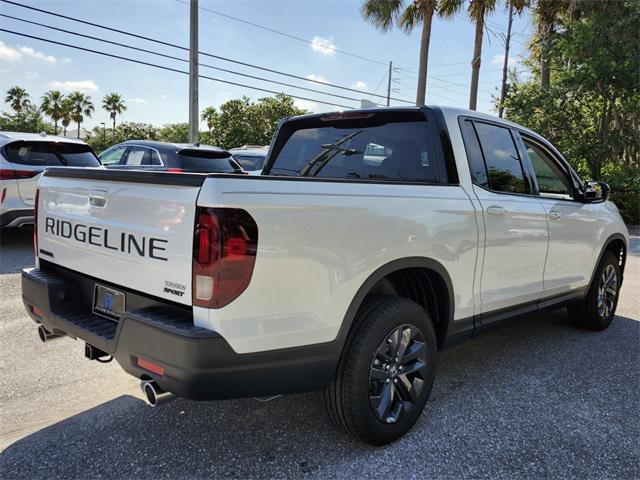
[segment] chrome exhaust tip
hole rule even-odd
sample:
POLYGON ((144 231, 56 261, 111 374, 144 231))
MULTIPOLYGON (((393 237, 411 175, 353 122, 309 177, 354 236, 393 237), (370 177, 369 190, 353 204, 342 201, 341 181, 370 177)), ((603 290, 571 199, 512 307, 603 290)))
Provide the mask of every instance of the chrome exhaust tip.
POLYGON ((38 335, 40 339, 43 343, 52 340, 66 336, 64 333, 55 331, 51 332, 46 329, 42 324, 38 328, 38 335))
POLYGON ((156 382, 152 381, 141 381, 141 388, 144 394, 146 403, 151 407, 155 407, 161 404, 173 399, 174 397, 171 393, 163 391, 156 382))

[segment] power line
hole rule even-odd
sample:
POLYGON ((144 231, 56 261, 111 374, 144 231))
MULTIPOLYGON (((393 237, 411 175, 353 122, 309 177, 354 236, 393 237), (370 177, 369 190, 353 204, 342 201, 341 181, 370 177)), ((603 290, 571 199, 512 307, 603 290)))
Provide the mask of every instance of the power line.
MULTIPOLYGON (((35 7, 23 4, 10 0, 0 0, 1 2, 64 19, 91 26, 113 32, 179 49, 185 51, 189 51, 188 47, 186 47, 161 40, 122 30, 93 22, 35 7)), ((205 56, 259 70, 296 79, 321 85, 327 87, 334 88, 370 96, 381 98, 386 100, 386 96, 378 94, 366 92, 349 87, 333 84, 329 84, 316 80, 297 75, 284 72, 273 69, 252 64, 213 54, 207 52, 199 51, 199 54, 205 56)), ((405 99, 397 98, 391 98, 391 100, 404 103, 413 104, 414 102, 405 99)))
MULTIPOLYGON (((62 46, 113 58, 177 73, 187 74, 190 72, 173 68, 131 58, 87 48, 23 33, 1 28, 0 31, 15 35, 62 46)), ((276 91, 254 86, 239 83, 214 77, 203 75, 199 75, 199 77, 217 82, 250 89, 272 94, 276 94, 284 93, 293 98, 334 106, 353 109, 354 107, 316 99, 289 94, 285 92, 276 91)))
MULTIPOLYGON (((291 39, 311 45, 314 45, 313 41, 269 27, 223 13, 206 7, 200 6, 199 9, 226 18, 248 25, 291 39)), ((380 65, 388 65, 388 63, 336 48, 335 45, 332 50, 339 53, 380 65)), ((179 3, 189 5, 189 3, 183 0, 175 0, 179 3)))
MULTIPOLYGON (((101 42, 154 55, 173 60, 179 61, 185 63, 189 63, 189 60, 166 54, 105 39, 48 25, 0 13, 0 17, 3 17, 23 22, 72 35, 90 39, 101 42)), ((197 65, 216 70, 257 80, 307 91, 333 97, 359 102, 360 99, 322 91, 266 78, 239 72, 199 62, 197 65)))

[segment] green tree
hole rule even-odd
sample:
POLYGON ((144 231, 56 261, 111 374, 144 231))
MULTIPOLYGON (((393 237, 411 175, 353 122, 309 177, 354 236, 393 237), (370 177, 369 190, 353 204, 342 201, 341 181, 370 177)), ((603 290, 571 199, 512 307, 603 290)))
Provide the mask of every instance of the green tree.
POLYGON ((201 116, 201 120, 207 124, 207 127, 210 133, 215 123, 216 116, 217 118, 217 113, 216 109, 212 106, 208 106, 202 111, 201 116))
POLYGON ((91 97, 79 91, 75 91, 70 94, 69 97, 73 105, 71 116, 72 120, 77 123, 77 138, 80 138, 80 132, 81 124, 86 117, 90 119, 95 110, 95 107, 91 101, 91 97))
POLYGON ((550 53, 554 71, 552 84, 543 87, 541 80, 542 72, 538 71, 532 79, 524 81, 513 78, 505 100, 505 116, 537 131, 554 143, 583 176, 612 182, 613 197, 627 221, 640 223, 640 80, 640 44, 637 40, 637 33, 640 29, 640 4, 634 0, 621 0, 613 2, 585 2, 581 8, 581 16, 569 15, 563 18, 563 26, 555 34, 553 47, 550 53))
POLYGON ((61 103, 61 115, 60 117, 63 128, 63 136, 67 136, 67 129, 71 122, 73 113, 74 105, 73 101, 68 97, 64 97, 61 103))
POLYGON ((486 17, 492 13, 496 8, 497 4, 497 0, 442 0, 442 4, 440 10, 442 16, 451 18, 467 5, 467 11, 470 19, 475 22, 475 34, 473 56, 471 64, 472 68, 469 107, 472 111, 477 109, 477 101, 483 40, 486 17))
POLYGON ((438 8, 439 0, 414 0, 406 3, 402 0, 365 0, 361 8, 362 15, 365 19, 383 32, 389 31, 395 24, 409 34, 417 25, 422 24, 421 43, 419 57, 419 64, 418 81, 416 97, 416 105, 425 105, 428 63, 430 41, 433 17, 438 8))
POLYGON ((6 131, 27 132, 34 133, 45 132, 51 134, 55 132, 52 125, 44 121, 39 111, 33 105, 29 104, 29 105, 24 106, 17 112, 13 114, 3 113, 0 117, 0 131, 6 131))
POLYGON ((158 131, 158 136, 159 140, 167 142, 178 143, 188 143, 189 139, 189 123, 174 123, 165 125, 158 131))
POLYGON ((29 98, 30 96, 26 91, 26 90, 16 85, 10 88, 7 92, 5 98, 5 102, 8 103, 15 112, 18 113, 23 109, 29 106, 31 103, 29 98))
POLYGON ((105 111, 109 112, 113 127, 112 128, 112 133, 115 134, 116 126, 116 116, 123 113, 127 108, 123 99, 121 95, 117 93, 111 93, 104 96, 103 99, 102 106, 105 111))
POLYGON ((59 91, 54 90, 46 92, 43 96, 42 95, 40 109, 42 113, 50 117, 54 122, 54 128, 56 135, 58 131, 58 122, 62 117, 64 95, 59 91))
POLYGON ((261 145, 269 144, 280 118, 307 113, 295 106, 292 98, 283 94, 279 94, 274 97, 260 98, 257 103, 252 103, 248 97, 231 100, 221 105, 218 111, 209 118, 211 127, 209 132, 204 132, 201 141, 204 143, 228 149, 248 144, 261 145))

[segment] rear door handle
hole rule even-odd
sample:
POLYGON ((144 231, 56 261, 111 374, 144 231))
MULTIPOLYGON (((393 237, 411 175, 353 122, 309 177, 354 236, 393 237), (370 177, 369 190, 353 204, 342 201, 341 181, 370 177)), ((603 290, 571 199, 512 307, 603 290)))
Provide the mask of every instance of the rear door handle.
POLYGON ((550 210, 548 216, 549 214, 549 218, 555 220, 560 219, 562 218, 562 214, 559 211, 555 210, 550 210))
POLYGON ((501 216, 505 214, 506 213, 506 209, 500 206, 494 205, 487 207, 487 213, 494 216, 501 216))

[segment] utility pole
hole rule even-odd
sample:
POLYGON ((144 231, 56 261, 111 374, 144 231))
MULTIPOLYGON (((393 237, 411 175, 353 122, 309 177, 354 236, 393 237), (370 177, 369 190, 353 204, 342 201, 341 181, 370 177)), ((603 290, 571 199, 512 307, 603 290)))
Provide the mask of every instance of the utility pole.
POLYGON ((387 95, 387 101, 385 105, 390 106, 391 85, 392 83, 392 61, 390 61, 389 64, 388 78, 387 95))
POLYGON ((190 44, 189 67, 189 144, 199 145, 199 112, 198 89, 198 19, 198 0, 190 0, 190 44))
POLYGON ((509 0, 509 4, 508 27, 506 36, 505 41, 505 53, 503 67, 503 73, 502 80, 500 101, 499 108, 499 117, 502 118, 504 109, 504 102, 506 94, 506 89, 508 69, 508 64, 510 44, 511 35, 513 18, 513 8, 514 10, 513 0, 509 0))

